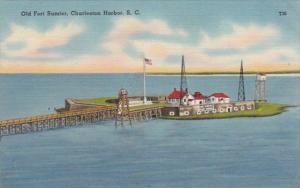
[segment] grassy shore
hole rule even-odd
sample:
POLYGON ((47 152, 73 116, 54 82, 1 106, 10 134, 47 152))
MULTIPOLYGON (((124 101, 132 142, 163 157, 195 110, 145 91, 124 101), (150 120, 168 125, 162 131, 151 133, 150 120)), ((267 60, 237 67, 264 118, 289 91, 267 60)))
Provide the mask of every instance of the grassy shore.
POLYGON ((219 113, 211 114, 206 114, 190 116, 173 117, 167 116, 161 118, 165 119, 182 120, 187 120, 206 119, 222 119, 226 118, 243 117, 256 117, 273 116, 281 113, 285 111, 289 106, 287 105, 271 103, 259 102, 261 103, 256 103, 256 109, 254 110, 250 110, 234 112, 219 113))
POLYGON ((102 97, 100 98, 91 98, 77 99, 77 101, 84 103, 94 104, 101 105, 115 105, 115 104, 107 102, 108 99, 115 99, 118 97, 102 97))
POLYGON ((162 103, 156 103, 145 105, 134 106, 130 107, 130 110, 139 110, 142 109, 140 110, 147 108, 149 108, 162 107, 166 106, 166 103, 160 102, 162 103))

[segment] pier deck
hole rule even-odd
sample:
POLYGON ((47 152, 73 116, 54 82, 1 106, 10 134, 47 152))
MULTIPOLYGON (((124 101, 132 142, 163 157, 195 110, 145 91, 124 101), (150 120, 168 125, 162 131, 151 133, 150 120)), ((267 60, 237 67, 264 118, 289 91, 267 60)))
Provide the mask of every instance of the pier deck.
MULTIPOLYGON (((69 111, 61 113, 56 113, 45 115, 32 116, 30 117, 5 120, 0 121, 0 136, 5 136, 17 134, 22 134, 32 132, 37 132, 45 130, 61 128, 74 126, 87 124, 94 123, 106 120, 114 120, 116 116, 117 108, 112 106, 100 106, 91 108, 79 110, 69 111)), ((136 121, 140 121, 160 117, 162 113, 161 112, 162 107, 157 106, 157 107, 147 107, 139 109, 130 110, 130 115, 131 120, 136 121)))

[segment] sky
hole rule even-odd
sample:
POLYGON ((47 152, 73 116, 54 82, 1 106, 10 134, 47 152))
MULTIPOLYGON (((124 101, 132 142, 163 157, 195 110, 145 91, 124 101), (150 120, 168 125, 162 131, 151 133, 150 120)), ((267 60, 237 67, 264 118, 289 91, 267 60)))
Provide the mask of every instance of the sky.
POLYGON ((143 58, 150 58, 153 64, 146 67, 148 72, 176 72, 180 70, 181 59, 184 54, 187 72, 209 72, 238 71, 242 59, 245 71, 254 71, 259 72, 300 70, 300 1, 296 0, 279 1, 275 0, 267 1, 218 0, 182 1, 171 0, 159 1, 62 1, 20 1, 16 0, 12 1, 0 0, 0 73, 98 73, 143 72, 143 58), (85 15, 79 16, 71 15, 71 11, 84 12, 100 12, 102 15, 85 15), (48 16, 47 11, 56 12, 64 12, 68 15, 54 16, 48 16), (104 15, 104 10, 122 12, 122 15, 104 15), (45 15, 34 16, 34 11, 38 12, 45 15), (287 15, 280 15, 279 12, 285 12, 287 15), (132 15, 126 14, 129 9, 132 15), (133 14, 137 9, 139 14, 133 14))

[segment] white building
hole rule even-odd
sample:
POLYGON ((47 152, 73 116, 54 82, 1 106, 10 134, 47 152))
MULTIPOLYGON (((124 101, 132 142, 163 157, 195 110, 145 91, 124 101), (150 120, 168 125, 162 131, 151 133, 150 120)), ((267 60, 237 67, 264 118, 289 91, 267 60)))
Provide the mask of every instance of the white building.
POLYGON ((180 99, 187 94, 186 93, 186 92, 178 90, 175 88, 174 89, 172 92, 172 93, 169 94, 168 99, 169 100, 167 100, 169 104, 175 105, 179 105, 180 103, 180 99))
POLYGON ((190 94, 187 93, 187 94, 183 96, 182 100, 182 104, 187 106, 191 106, 195 104, 194 96, 190 94))
POLYGON ((186 92, 178 90, 177 91, 175 87, 171 94, 168 97, 168 103, 172 105, 178 105, 180 104, 180 100, 182 100, 182 104, 186 106, 200 105, 211 104, 226 103, 230 103, 230 97, 223 93, 214 93, 211 95, 207 97, 203 95, 199 92, 195 92, 194 95, 192 95, 186 92))
POLYGON ((199 92, 195 92, 194 95, 194 104, 197 105, 201 105, 205 104, 206 98, 207 97, 203 95, 199 92))
POLYGON ((230 97, 223 93, 213 93, 213 94, 208 97, 207 96, 206 103, 210 103, 214 104, 219 103, 229 103, 230 101, 230 97))

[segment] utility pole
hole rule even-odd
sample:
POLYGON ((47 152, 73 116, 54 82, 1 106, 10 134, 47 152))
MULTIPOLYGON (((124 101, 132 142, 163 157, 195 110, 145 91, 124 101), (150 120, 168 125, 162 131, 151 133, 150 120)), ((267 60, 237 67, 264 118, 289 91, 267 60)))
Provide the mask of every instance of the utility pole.
POLYGON ((146 69, 145 58, 143 58, 143 84, 144 82, 143 89, 143 95, 144 93, 143 99, 145 105, 147 101, 146 94, 146 69))

